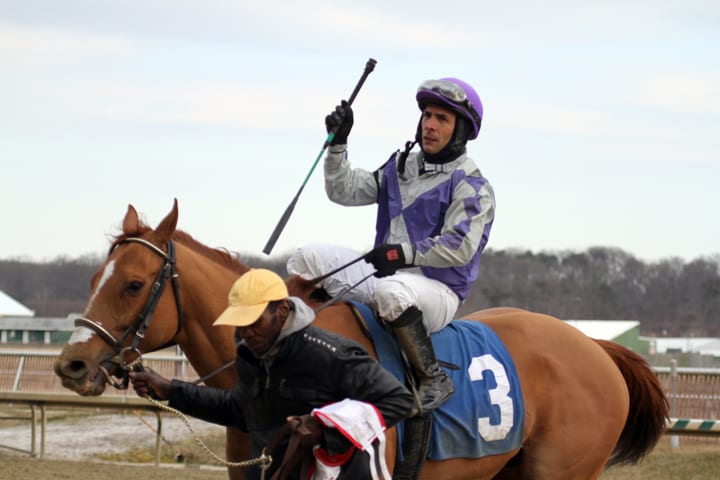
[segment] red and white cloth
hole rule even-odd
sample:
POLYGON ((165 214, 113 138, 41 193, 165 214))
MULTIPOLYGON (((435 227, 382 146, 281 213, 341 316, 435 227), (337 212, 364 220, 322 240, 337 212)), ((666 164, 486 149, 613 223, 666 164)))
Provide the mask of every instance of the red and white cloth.
MULTIPOLYGON (((368 453, 371 474, 373 480, 391 480, 391 476, 388 470, 385 454, 386 438, 384 432, 386 428, 382 414, 371 404, 355 400, 347 399, 313 410, 312 413, 325 427, 338 429, 355 447, 368 453), (374 445, 377 441, 377 464, 376 461, 376 450, 374 445)), ((316 460, 316 468, 312 480, 334 480, 338 477, 342 465, 348 458, 331 457, 323 450, 316 446, 314 453, 316 460)))

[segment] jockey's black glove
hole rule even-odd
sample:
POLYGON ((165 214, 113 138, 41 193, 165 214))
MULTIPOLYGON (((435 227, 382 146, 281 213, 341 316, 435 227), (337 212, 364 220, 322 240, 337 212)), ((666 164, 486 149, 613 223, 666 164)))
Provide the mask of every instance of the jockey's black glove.
POLYGON ((385 244, 377 247, 363 256, 364 260, 374 266, 376 270, 374 276, 380 278, 394 274, 398 269, 403 268, 411 267, 412 265, 407 264, 405 258, 403 251, 402 246, 398 244, 385 244))
POLYGON ((354 120, 353 116, 353 112, 350 105, 347 101, 342 100, 340 105, 336 106, 334 110, 330 114, 326 116, 325 121, 326 127, 328 134, 334 131, 335 135, 329 145, 334 145, 347 144, 348 136, 352 128, 354 120))

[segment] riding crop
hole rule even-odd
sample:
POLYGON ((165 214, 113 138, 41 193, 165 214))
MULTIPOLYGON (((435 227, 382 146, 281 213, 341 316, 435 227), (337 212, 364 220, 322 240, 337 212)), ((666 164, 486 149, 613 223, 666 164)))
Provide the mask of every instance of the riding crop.
MULTIPOLYGON (((336 133, 336 127, 328 135, 310 170, 306 176, 294 198, 287 207, 263 249, 263 253, 270 254, 276 242, 287 223, 304 188, 310 178, 323 154, 334 138, 336 133)), ((369 75, 373 70, 377 62, 371 58, 367 61, 363 74, 356 85, 348 100, 348 104, 352 104, 360 89, 369 75)))

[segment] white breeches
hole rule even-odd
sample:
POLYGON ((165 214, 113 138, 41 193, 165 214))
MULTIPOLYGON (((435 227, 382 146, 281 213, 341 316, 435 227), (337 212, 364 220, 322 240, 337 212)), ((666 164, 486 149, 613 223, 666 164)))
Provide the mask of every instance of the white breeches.
MULTIPOLYGON (((343 299, 356 301, 370 305, 384 321, 392 322, 409 307, 414 306, 423 312, 423 320, 428 333, 436 332, 445 326, 453 319, 459 305, 459 299, 451 289, 441 282, 424 276, 418 268, 401 270, 394 275, 378 279, 372 276, 353 289, 344 294, 343 299)), ((334 245, 322 244, 311 244, 298 248, 287 260, 287 273, 299 275, 305 279, 312 279, 323 275, 358 258, 361 254, 352 250, 334 245)), ((319 283, 332 297, 336 297, 346 289, 368 275, 374 272, 374 266, 362 259, 319 283)))

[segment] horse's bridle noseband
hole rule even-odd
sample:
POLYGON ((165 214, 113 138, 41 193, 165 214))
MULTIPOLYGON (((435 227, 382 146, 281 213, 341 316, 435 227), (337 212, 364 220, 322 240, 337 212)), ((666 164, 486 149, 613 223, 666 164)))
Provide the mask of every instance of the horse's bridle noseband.
POLYGON ((150 294, 143 309, 130 327, 129 326, 118 339, 100 323, 84 316, 75 316, 74 325, 88 328, 96 333, 108 344, 114 349, 117 355, 113 361, 123 372, 121 377, 114 375, 123 380, 119 383, 111 380, 109 372, 103 369, 109 382, 117 389, 126 389, 128 385, 128 363, 125 358, 126 352, 135 352, 140 359, 139 343, 144 339, 146 330, 149 328, 153 314, 165 288, 168 278, 171 280, 178 317, 178 322, 176 331, 172 338, 162 348, 173 345, 174 339, 183 328, 184 318, 181 304, 174 243, 170 239, 167 244, 167 253, 147 240, 137 237, 129 237, 119 242, 115 247, 125 243, 138 243, 148 248, 163 259, 163 264, 151 288, 150 294), (134 335, 131 345, 126 347, 124 343, 132 335, 134 335))

